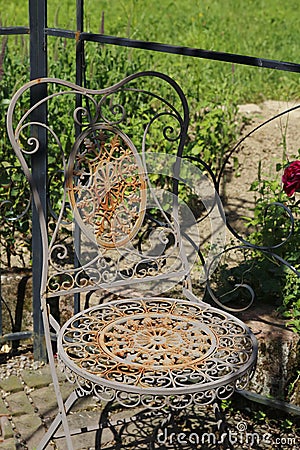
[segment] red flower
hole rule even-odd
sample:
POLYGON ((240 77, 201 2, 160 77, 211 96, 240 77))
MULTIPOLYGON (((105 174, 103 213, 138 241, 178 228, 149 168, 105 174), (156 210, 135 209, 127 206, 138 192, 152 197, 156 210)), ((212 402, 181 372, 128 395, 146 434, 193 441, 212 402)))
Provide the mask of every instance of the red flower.
POLYGON ((290 197, 296 192, 300 191, 300 161, 298 160, 297 160, 289 164, 289 166, 285 168, 282 178, 283 186, 283 188, 287 195, 290 197))

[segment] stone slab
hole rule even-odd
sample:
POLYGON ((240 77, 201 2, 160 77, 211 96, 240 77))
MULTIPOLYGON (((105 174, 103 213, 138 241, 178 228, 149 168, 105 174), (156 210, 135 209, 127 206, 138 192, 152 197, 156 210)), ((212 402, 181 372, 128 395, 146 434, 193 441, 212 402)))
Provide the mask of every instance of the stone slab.
POLYGON ((6 439, 3 441, 0 440, 0 446, 1 450, 17 450, 15 449, 20 447, 16 447, 16 443, 15 439, 11 438, 12 439, 6 439))
MULTIPOLYGON (((13 437, 14 435, 14 434, 11 422, 8 416, 2 416, 0 414, 0 441, 1 443, 1 439, 6 440, 13 437)), ((0 443, 0 447, 1 449, 1 445, 0 443)))
POLYGON ((52 383, 52 379, 51 374, 48 367, 44 367, 35 371, 31 370, 24 370, 22 373, 22 377, 26 385, 31 388, 41 388, 47 386, 51 383, 52 383))
POLYGON ((0 416, 3 415, 8 414, 9 412, 6 406, 6 405, 1 397, 0 398, 0 416))
MULTIPOLYGON (((43 388, 38 389, 34 389, 30 394, 32 400, 34 405, 37 409, 39 414, 45 418, 51 418, 55 416, 57 412, 57 402, 55 393, 53 385, 48 386, 43 388)), ((63 400, 66 400, 75 387, 69 384, 65 384, 67 385, 62 386, 62 394, 63 400)))
POLYGON ((34 390, 30 394, 34 404, 38 411, 38 414, 44 418, 49 417, 54 417, 57 411, 57 404, 56 397, 54 391, 53 386, 48 386, 43 388, 34 390))
MULTIPOLYGON (((101 411, 87 411, 78 412, 69 416, 69 423, 71 429, 76 429, 88 426, 98 426, 99 419, 101 411)), ((72 436, 72 442, 75 450, 80 450, 92 448, 95 448, 95 430, 94 432, 82 433, 72 436)), ((67 450, 67 446, 64 438, 54 439, 58 450, 67 450)), ((105 434, 103 438, 103 442, 109 442, 109 440, 112 440, 112 435, 109 430, 105 430, 105 434)), ((59 432, 62 432, 62 427, 60 427, 59 432)))
POLYGON ((78 400, 74 405, 72 409, 74 412, 81 411, 88 411, 93 410, 98 408, 99 410, 103 408, 101 408, 101 403, 97 398, 90 396, 86 397, 84 397, 78 400))
POLYGON ((13 375, 8 378, 2 379, 0 381, 0 388, 4 390, 6 392, 12 392, 10 393, 18 392, 23 390, 23 386, 21 381, 19 377, 15 375, 13 375))
POLYGON ((36 446, 45 432, 41 419, 35 414, 28 414, 20 416, 13 419, 17 432, 21 435, 22 441, 25 441, 26 443, 31 442, 31 446, 27 446, 32 450, 36 446), (38 436, 37 433, 40 429, 41 431, 38 436), (33 443, 34 440, 34 445, 33 443))
POLYGON ((9 406, 9 410, 13 416, 19 416, 24 414, 29 415, 34 415, 35 412, 33 407, 29 401, 27 396, 23 390, 22 392, 18 392, 10 395, 6 397, 6 400, 9 406))

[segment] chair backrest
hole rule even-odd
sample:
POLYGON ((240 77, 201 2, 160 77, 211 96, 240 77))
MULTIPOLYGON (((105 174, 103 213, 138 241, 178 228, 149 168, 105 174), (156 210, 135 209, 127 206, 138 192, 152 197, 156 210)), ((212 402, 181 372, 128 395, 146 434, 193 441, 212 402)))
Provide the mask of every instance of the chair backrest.
MULTIPOLYGON (((42 282, 42 290, 48 297, 85 291, 104 289, 117 294, 136 296, 162 293, 179 283, 190 284, 190 272, 197 257, 200 241, 197 219, 186 201, 189 193, 201 194, 201 200, 209 220, 211 244, 208 259, 210 267, 224 242, 224 223, 221 205, 212 185, 200 170, 184 159, 184 147, 187 140, 189 116, 186 98, 177 84, 167 76, 156 72, 145 72, 130 76, 111 87, 99 90, 87 89, 59 79, 47 78, 32 81, 23 86, 13 97, 8 112, 8 134, 23 169, 32 186, 34 201, 39 213, 42 236, 45 275, 42 282), (47 152, 48 168, 48 213, 42 210, 40 196, 31 167, 31 159, 47 152), (29 91, 42 83, 47 84, 47 95, 28 107, 29 91), (39 108, 47 103, 48 120, 45 124, 37 119, 39 108), (47 140, 42 144, 39 140, 39 130, 46 130, 47 140)), ((206 269, 201 277, 205 281, 206 269)))

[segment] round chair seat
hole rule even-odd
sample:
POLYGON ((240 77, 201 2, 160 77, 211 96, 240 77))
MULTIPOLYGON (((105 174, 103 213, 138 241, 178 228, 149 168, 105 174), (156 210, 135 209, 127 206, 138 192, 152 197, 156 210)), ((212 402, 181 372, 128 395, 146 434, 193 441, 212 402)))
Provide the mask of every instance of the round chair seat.
POLYGON ((155 407, 170 405, 185 405, 189 403, 207 404, 217 399, 228 398, 234 390, 245 388, 254 371, 257 355, 257 341, 250 329, 241 321, 229 314, 202 303, 196 303, 185 300, 162 298, 140 298, 114 301, 82 311, 65 323, 58 337, 58 354, 62 367, 68 378, 77 383, 83 393, 94 393, 104 400, 116 400, 123 404, 142 404, 155 407))

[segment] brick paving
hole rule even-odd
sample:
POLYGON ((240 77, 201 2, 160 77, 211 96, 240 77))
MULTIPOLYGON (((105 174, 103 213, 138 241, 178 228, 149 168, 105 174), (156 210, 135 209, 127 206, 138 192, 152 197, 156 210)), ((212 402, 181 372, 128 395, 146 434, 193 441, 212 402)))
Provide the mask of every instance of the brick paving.
MULTIPOLYGON (((34 450, 47 428, 56 414, 57 410, 56 399, 54 391, 49 367, 46 365, 37 369, 24 369, 19 371, 18 375, 12 375, 7 378, 0 379, 0 390, 1 394, 0 401, 0 446, 1 450, 6 450, 23 449, 34 450)), ((71 420, 76 428, 86 426, 87 423, 97 425, 101 409, 101 405, 98 400, 90 398, 79 400, 76 404, 71 420)), ((94 437, 91 432, 84 435, 77 435, 74 439, 74 449, 87 449, 94 446, 94 437)), ((65 400, 74 388, 66 382, 64 376, 58 371, 63 396, 65 400)), ((47 449, 65 450, 66 446, 62 439, 57 439, 54 444, 49 444, 47 449)))

